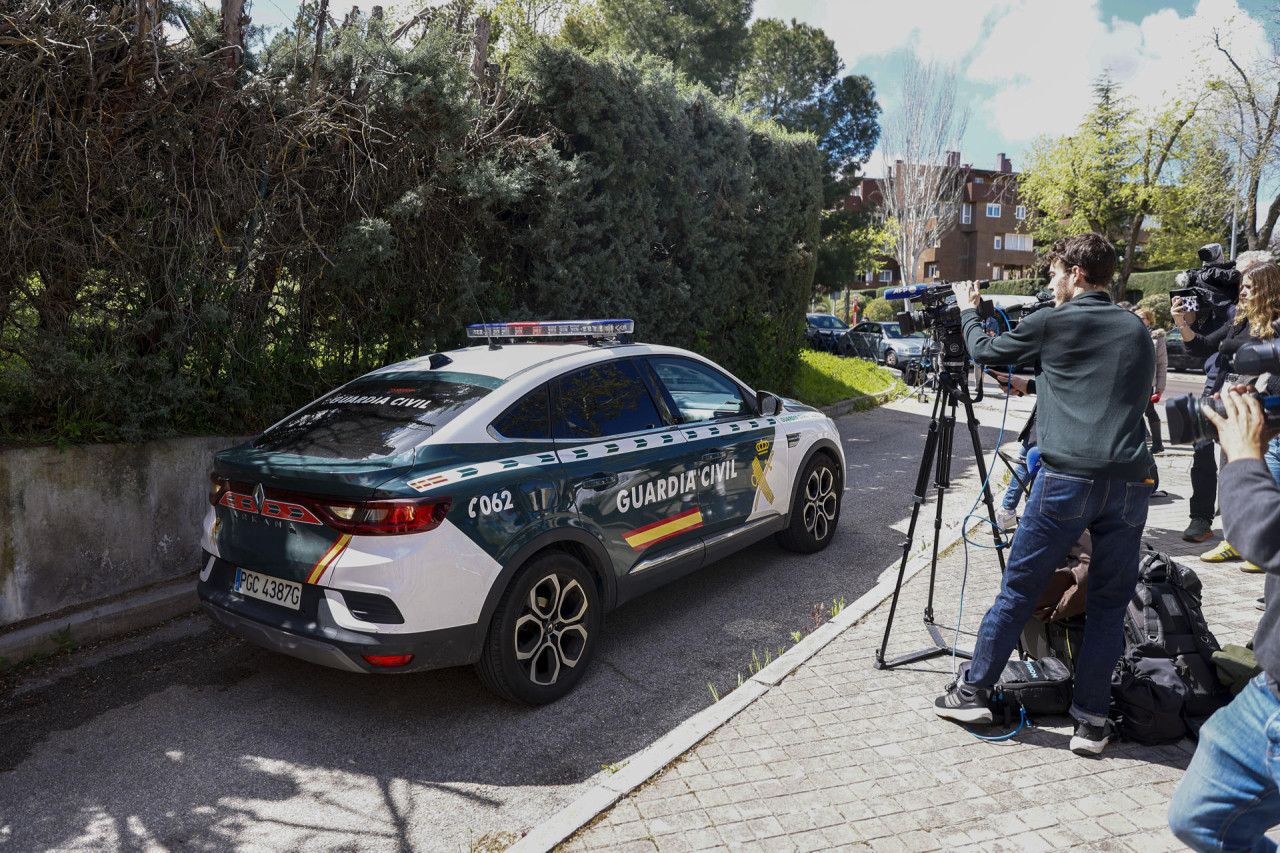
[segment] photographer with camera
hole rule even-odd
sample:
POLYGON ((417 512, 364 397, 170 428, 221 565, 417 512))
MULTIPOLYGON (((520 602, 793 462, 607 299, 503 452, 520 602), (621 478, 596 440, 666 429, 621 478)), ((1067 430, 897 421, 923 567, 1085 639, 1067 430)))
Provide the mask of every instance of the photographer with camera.
MULTIPOLYGON (((1173 306, 1175 322, 1181 331, 1189 351, 1198 355, 1217 355, 1217 374, 1211 385, 1207 383, 1206 395, 1217 393, 1222 387, 1236 384, 1242 380, 1234 363, 1234 356, 1241 346, 1254 341, 1269 339, 1276 335, 1276 323, 1280 318, 1280 268, 1271 263, 1256 263, 1251 256, 1255 253, 1241 255, 1241 268, 1246 270, 1241 280, 1233 319, 1225 325, 1208 335, 1197 335, 1191 322, 1195 314, 1186 297, 1175 297, 1173 306)), ((1211 519, 1216 485, 1216 469, 1212 442, 1199 442, 1196 447, 1196 461, 1193 465, 1193 494, 1191 499, 1193 521, 1204 520, 1206 509, 1211 519), (1207 470, 1213 474, 1212 479, 1196 478, 1196 465, 1201 463, 1201 454, 1207 455, 1207 470)), ((1202 560, 1212 562, 1239 559, 1241 555, 1231 546, 1229 536, 1218 547, 1200 556, 1202 560)), ((1242 567, 1245 571, 1262 571, 1247 560, 1242 567)), ((1184 537, 1197 541, 1190 534, 1198 532, 1189 528, 1184 537)))
MULTIPOLYGON (((1219 333, 1233 319, 1240 281, 1240 270, 1246 257, 1241 255, 1242 265, 1224 259, 1221 244, 1213 243, 1202 247, 1197 251, 1203 266, 1180 273, 1177 279, 1181 289, 1171 292, 1175 321, 1189 352, 1206 359, 1204 367, 1206 378, 1202 396, 1209 397, 1219 389, 1220 362, 1215 345, 1193 344, 1193 340, 1219 333), (1175 316, 1180 306, 1186 309, 1181 321, 1175 316)), ((1212 536, 1217 492, 1217 454, 1211 442, 1200 442, 1195 447, 1191 471, 1192 493, 1189 503, 1190 521, 1182 536, 1185 541, 1203 542, 1212 536)))
POLYGON ((1037 363, 1038 435, 1043 469, 1033 484, 997 598, 983 618, 970 662, 935 705, 937 715, 963 723, 992 723, 988 699, 1050 578, 1086 529, 1093 538, 1093 569, 1090 576, 1085 631, 1075 672, 1075 694, 1070 714, 1078 721, 1070 748, 1079 755, 1098 755, 1115 736, 1108 714, 1111 702, 1111 673, 1123 649, 1122 619, 1136 584, 1140 542, 1152 489, 1148 476, 1153 460, 1145 444, 1143 421, 1155 373, 1155 355, 1147 329, 1137 317, 1113 304, 1106 290, 1118 264, 1115 250, 1100 234, 1086 233, 1057 242, 1048 255, 1056 307, 1027 316, 1013 331, 993 339, 984 335, 978 318, 978 290, 968 281, 954 286, 968 352, 980 364, 1037 363))
MULTIPOLYGON (((1273 757, 1280 751, 1280 607, 1265 611, 1254 635, 1254 650, 1263 673, 1252 680, 1227 706, 1217 711, 1200 730, 1196 751, 1170 804, 1167 820, 1176 837, 1196 851, 1277 849, 1263 834, 1280 821, 1280 766, 1273 757)), ((1204 415, 1214 423, 1227 461, 1222 470, 1222 514, 1226 534, 1244 556, 1266 571, 1266 600, 1273 600, 1280 591, 1280 489, 1264 461, 1267 421, 1261 402, 1242 393, 1248 386, 1234 386, 1222 394, 1223 416, 1206 407, 1204 415)))

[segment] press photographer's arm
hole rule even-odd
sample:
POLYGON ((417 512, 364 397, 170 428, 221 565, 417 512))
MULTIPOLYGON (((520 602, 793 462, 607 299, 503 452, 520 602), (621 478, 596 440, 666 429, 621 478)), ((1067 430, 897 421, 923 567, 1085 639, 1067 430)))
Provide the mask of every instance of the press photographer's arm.
POLYGON ((1267 438, 1262 405, 1256 398, 1241 393, 1242 386, 1223 391, 1222 398, 1226 415, 1221 416, 1206 407, 1205 414, 1217 428, 1220 443, 1228 461, 1221 474, 1220 501, 1225 537, 1244 558, 1262 567, 1269 573, 1280 573, 1280 489, 1263 460, 1267 438))

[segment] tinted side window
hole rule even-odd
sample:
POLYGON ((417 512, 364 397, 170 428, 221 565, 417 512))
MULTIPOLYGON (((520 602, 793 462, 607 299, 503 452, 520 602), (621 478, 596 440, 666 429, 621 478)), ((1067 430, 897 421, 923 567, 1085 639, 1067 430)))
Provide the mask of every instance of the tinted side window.
POLYGON ((493 427, 502 437, 512 439, 551 439, 547 386, 543 385, 527 395, 509 408, 493 422, 493 427))
POLYGON ((662 425, 662 420, 654 403, 634 364, 626 360, 595 365, 565 375, 557 380, 556 397, 555 437, 570 439, 597 438, 657 428, 662 425))
POLYGON ((682 423, 687 423, 753 414, 754 410, 746 401, 736 383, 717 371, 701 363, 679 358, 652 358, 649 362, 673 400, 682 423))

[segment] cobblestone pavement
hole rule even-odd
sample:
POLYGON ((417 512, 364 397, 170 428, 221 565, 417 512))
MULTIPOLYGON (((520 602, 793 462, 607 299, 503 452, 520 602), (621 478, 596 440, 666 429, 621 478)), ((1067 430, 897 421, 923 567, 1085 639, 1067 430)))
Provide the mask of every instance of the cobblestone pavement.
MULTIPOLYGON (((888 602, 848 629, 787 678, 556 849, 568 853, 721 849, 766 851, 866 850, 883 851, 1162 851, 1183 849, 1165 825, 1168 801, 1195 747, 1189 740, 1165 748, 1113 743, 1100 759, 1078 758, 1067 749, 1073 726, 1067 717, 1043 718, 1004 741, 980 741, 965 728, 935 717, 932 704, 951 679, 952 657, 939 657, 889 670, 876 670, 872 664, 884 634, 888 602)), ((1204 612, 1220 643, 1246 643, 1256 625, 1263 578, 1240 572, 1236 564, 1209 565, 1195 556, 1220 540, 1195 545, 1179 539, 1187 520, 1190 454, 1175 449, 1160 459, 1162 484, 1170 496, 1153 500, 1145 540, 1197 570, 1204 582, 1204 612)), ((960 616, 959 648, 971 648, 973 634, 998 585, 999 569, 993 551, 957 545, 939 560, 935 606, 937 623, 953 633, 960 616)), ((931 645, 922 623, 929 578, 927 570, 906 582, 887 651, 889 658, 931 645)), ((932 497, 922 512, 922 522, 932 514, 932 497)), ((991 537, 970 534, 976 542, 989 543, 991 537)))

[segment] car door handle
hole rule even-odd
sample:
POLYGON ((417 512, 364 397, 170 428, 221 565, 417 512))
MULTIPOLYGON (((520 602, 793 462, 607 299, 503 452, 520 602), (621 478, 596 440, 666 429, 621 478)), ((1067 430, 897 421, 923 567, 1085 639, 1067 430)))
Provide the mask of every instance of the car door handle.
POLYGON ((719 449, 704 454, 700 457, 700 461, 707 462, 716 462, 726 459, 730 454, 728 450, 724 449, 719 449))
POLYGON ((609 474, 601 473, 576 482, 574 488, 597 491, 617 485, 619 479, 616 474, 608 473, 609 474))

